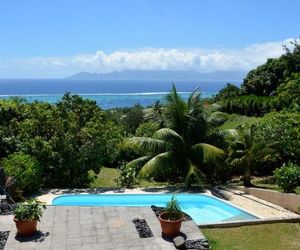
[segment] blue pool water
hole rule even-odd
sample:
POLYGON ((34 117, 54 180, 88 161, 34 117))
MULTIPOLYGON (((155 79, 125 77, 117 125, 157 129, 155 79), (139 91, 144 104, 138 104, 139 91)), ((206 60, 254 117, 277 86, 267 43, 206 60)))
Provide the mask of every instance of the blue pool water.
MULTIPOLYGON (((256 216, 252 215, 221 200, 207 195, 191 194, 176 194, 176 197, 183 211, 192 217, 196 224, 205 224, 236 221, 253 220, 258 219, 256 216)), ((64 195, 57 197, 52 201, 52 205, 61 206, 148 206, 155 205, 164 207, 171 198, 173 194, 89 194, 87 195, 83 194, 81 195, 64 195)))

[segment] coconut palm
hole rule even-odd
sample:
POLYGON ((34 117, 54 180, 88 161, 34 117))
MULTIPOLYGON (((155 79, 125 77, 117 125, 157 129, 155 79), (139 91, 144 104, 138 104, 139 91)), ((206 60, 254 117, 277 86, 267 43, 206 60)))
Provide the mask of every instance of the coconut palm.
POLYGON ((251 173, 252 167, 257 161, 264 162, 274 159, 278 157, 274 150, 274 146, 276 146, 276 142, 272 145, 266 145, 262 143, 255 141, 254 134, 254 127, 253 125, 249 128, 245 129, 232 129, 230 134, 232 141, 226 162, 231 165, 235 166, 242 167, 244 171, 244 175, 243 182, 244 186, 249 187, 254 186, 251 182, 251 173))
POLYGON ((152 138, 140 137, 129 138, 128 143, 138 148, 143 156, 128 163, 128 166, 133 166, 140 169, 139 174, 144 177, 167 177, 177 179, 184 176, 186 184, 190 184, 193 176, 199 181, 202 175, 201 166, 207 162, 215 162, 221 159, 224 155, 224 151, 216 146, 207 143, 209 135, 209 124, 203 112, 203 108, 200 99, 200 93, 196 90, 192 93, 186 102, 178 95, 174 84, 172 90, 166 97, 166 104, 164 112, 165 122, 167 127, 157 131, 152 138))

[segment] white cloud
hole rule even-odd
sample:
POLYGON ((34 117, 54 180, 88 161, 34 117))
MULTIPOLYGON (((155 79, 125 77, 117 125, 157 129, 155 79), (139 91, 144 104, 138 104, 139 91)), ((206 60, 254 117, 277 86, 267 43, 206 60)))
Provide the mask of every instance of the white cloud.
POLYGON ((56 77, 62 77, 82 71, 97 72, 104 72, 128 70, 195 70, 203 72, 207 72, 221 70, 243 70, 247 71, 265 62, 267 58, 272 58, 279 57, 284 51, 282 45, 287 44, 294 39, 287 39, 283 41, 270 42, 254 44, 240 49, 210 49, 208 50, 199 48, 183 49, 167 49, 161 48, 139 49, 135 51, 117 51, 110 53, 106 53, 100 50, 94 54, 78 55, 67 57, 37 57, 6 60, 6 65, 2 64, 2 68, 10 68, 13 73, 12 67, 28 75, 32 75, 36 74, 37 77, 47 77, 51 76, 56 77))

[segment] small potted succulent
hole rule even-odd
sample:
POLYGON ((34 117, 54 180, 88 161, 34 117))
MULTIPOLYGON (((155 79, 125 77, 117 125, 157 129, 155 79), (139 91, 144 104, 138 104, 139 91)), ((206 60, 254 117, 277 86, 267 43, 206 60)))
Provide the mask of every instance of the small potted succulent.
POLYGON ((35 199, 32 199, 25 202, 17 204, 17 205, 14 210, 14 222, 15 222, 18 234, 22 236, 29 236, 33 235, 36 231, 37 223, 41 218, 43 213, 43 209, 46 207, 42 203, 35 199))
POLYGON ((164 212, 159 215, 159 220, 161 225, 162 233, 163 236, 172 237, 179 235, 182 221, 184 216, 182 212, 175 196, 172 196, 171 200, 168 202, 164 212))

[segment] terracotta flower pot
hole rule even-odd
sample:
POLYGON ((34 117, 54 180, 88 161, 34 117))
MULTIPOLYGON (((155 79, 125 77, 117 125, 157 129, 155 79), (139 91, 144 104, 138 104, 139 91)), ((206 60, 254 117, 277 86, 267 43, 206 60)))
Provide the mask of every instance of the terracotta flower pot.
POLYGON ((17 231, 19 235, 24 236, 29 236, 33 235, 36 231, 37 225, 37 220, 25 221, 21 221, 14 218, 15 219, 13 219, 16 225, 17 231))
POLYGON ((163 213, 159 215, 159 219, 161 226, 163 236, 172 237, 179 235, 182 221, 183 220, 183 216, 179 219, 174 221, 167 218, 169 218, 169 214, 167 213, 163 213))

